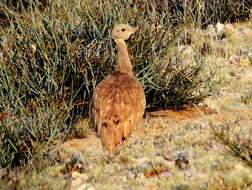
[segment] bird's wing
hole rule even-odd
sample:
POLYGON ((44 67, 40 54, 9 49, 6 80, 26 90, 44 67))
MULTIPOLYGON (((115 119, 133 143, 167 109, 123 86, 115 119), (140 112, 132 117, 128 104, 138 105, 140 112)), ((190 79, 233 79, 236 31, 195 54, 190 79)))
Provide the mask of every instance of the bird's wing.
POLYGON ((145 101, 145 97, 144 92, 139 81, 135 80, 137 78, 124 76, 118 77, 113 75, 108 77, 99 84, 96 88, 94 92, 94 105, 93 112, 98 131, 98 136, 99 134, 102 123, 107 122, 111 125, 115 125, 122 129, 124 134, 123 135, 125 138, 132 132, 133 128, 141 119, 143 115, 145 107, 146 102, 145 101))

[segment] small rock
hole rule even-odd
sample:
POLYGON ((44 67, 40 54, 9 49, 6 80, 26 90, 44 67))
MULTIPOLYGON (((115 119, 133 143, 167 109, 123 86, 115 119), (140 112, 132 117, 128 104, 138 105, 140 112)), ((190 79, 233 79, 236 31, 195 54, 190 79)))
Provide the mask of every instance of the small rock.
POLYGON ((217 34, 222 33, 225 25, 218 22, 215 27, 216 27, 216 30, 217 34))

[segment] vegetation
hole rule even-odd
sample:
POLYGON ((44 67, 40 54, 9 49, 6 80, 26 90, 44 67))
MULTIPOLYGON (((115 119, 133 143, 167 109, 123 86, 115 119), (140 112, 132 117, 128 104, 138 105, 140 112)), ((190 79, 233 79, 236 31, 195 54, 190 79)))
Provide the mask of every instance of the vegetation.
MULTIPOLYGON (((50 166, 56 165, 56 161, 51 159, 48 153, 61 142, 74 137, 86 137, 90 132, 89 111, 92 101, 93 88, 108 74, 114 70, 116 55, 116 49, 110 35, 111 30, 115 23, 128 23, 139 27, 139 31, 127 42, 136 75, 144 86, 149 110, 169 107, 178 110, 198 103, 208 96, 215 93, 223 84, 227 84, 229 78, 223 73, 225 69, 211 57, 219 57, 224 50, 226 56, 237 51, 211 39, 202 30, 209 24, 220 22, 230 22, 243 21, 249 18, 252 4, 245 0, 240 1, 226 0, 209 1, 205 0, 181 1, 152 1, 132 0, 126 2, 122 0, 96 1, 87 0, 67 1, 56 0, 52 1, 28 0, 13 1, 3 0, 0 4, 0 162, 1 168, 12 168, 4 180, 8 180, 17 166, 29 173, 31 168, 38 172, 50 166), (81 118, 88 118, 84 122, 85 127, 81 128, 76 122, 81 118), (217 49, 215 43, 219 43, 217 49), (190 53, 184 53, 188 49, 190 53)), ((170 167, 154 162, 140 171, 148 178, 169 172, 170 167)), ((215 132, 216 139, 228 145, 227 139, 222 138, 223 133, 215 132)), ((242 101, 249 107, 252 93, 242 97, 242 101)), ((184 183, 179 186, 172 184, 173 189, 188 189, 184 183)), ((185 157, 178 157, 176 162, 179 166, 185 162, 185 157)), ((239 155, 236 145, 237 141, 232 142, 233 150, 239 155)), ((13 182, 14 186, 22 184, 19 180, 13 182)), ((252 162, 248 160, 250 152, 245 157, 247 164, 252 162)), ((221 39, 221 35, 217 37, 217 41, 221 39)))
POLYGON ((212 127, 217 140, 219 141, 228 147, 228 148, 232 153, 233 154, 239 158, 249 166, 252 167, 252 146, 250 134, 250 128, 245 127, 236 125, 235 123, 236 122, 232 123, 227 123, 221 125, 223 126, 216 126, 212 127))

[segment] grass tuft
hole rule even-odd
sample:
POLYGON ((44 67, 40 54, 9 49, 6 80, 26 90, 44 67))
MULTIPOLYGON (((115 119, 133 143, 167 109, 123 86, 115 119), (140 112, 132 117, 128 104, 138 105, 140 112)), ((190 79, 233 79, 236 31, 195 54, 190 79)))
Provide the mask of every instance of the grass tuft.
POLYGON ((230 150, 233 155, 249 166, 252 167, 252 140, 250 135, 251 127, 247 127, 236 125, 235 121, 232 123, 227 123, 220 126, 212 126, 213 132, 215 136, 217 141, 223 144, 230 150))

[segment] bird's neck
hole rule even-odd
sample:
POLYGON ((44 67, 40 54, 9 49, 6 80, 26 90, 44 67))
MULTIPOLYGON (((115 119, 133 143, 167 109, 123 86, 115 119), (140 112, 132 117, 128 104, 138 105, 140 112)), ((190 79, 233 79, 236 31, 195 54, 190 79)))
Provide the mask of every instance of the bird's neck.
POLYGON ((117 62, 117 66, 116 71, 118 71, 123 73, 132 74, 133 76, 132 66, 128 53, 127 46, 125 41, 121 39, 116 39, 114 40, 117 46, 118 52, 117 62))

